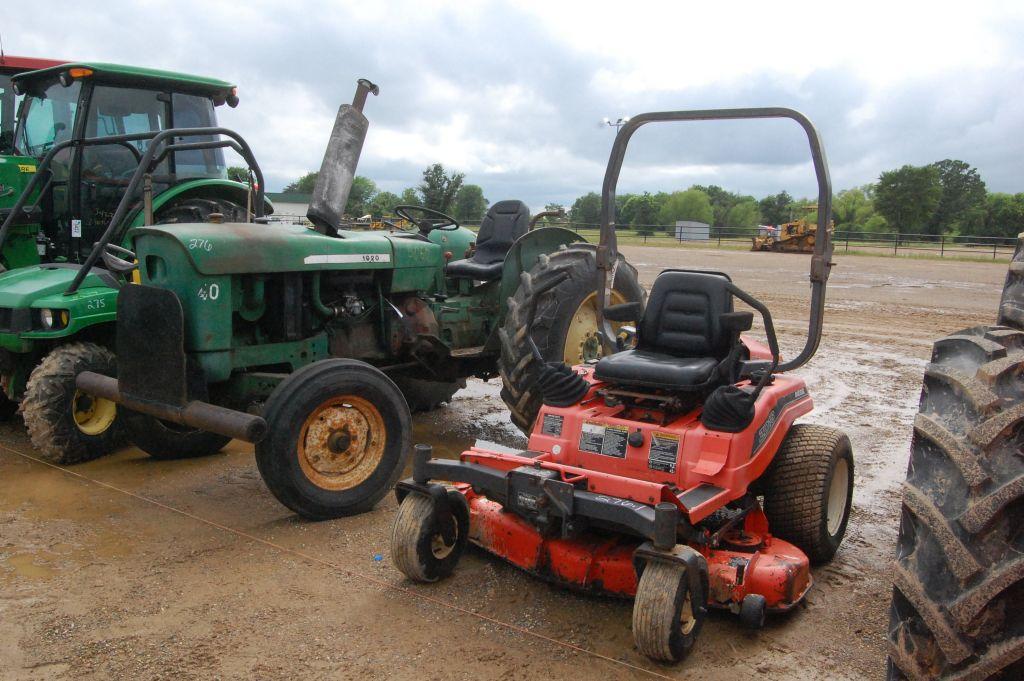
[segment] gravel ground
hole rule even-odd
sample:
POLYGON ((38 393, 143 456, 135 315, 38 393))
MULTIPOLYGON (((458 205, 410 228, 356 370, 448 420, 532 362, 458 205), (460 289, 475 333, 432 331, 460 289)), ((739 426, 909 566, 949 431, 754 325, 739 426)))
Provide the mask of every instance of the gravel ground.
MULTIPOLYGON (((803 609, 770 619, 763 630, 749 633, 729 614, 711 614, 693 655, 679 667, 651 664, 632 647, 629 602, 577 595, 542 583, 479 552, 470 551, 451 580, 425 587, 408 584, 386 559, 394 499, 359 517, 320 523, 302 522, 277 503, 261 484, 248 446, 234 442, 220 455, 192 461, 157 462, 132 449, 62 472, 22 457, 33 452, 19 423, 0 425, 0 679, 378 678, 431 679, 647 678, 653 674, 673 678, 731 679, 756 673, 766 678, 879 679, 883 670, 891 558, 897 527, 900 483, 906 466, 910 428, 930 341, 950 331, 993 320, 1006 265, 848 256, 840 261, 830 280, 824 340, 815 359, 802 370, 818 407, 806 420, 847 429, 857 458, 855 508, 844 545, 831 565, 815 570, 816 585, 803 609), (548 638, 603 656, 562 647, 548 638)), ((792 356, 802 344, 807 306, 806 257, 800 255, 624 247, 647 287, 661 268, 690 266, 728 271, 736 282, 769 304, 778 322, 784 353, 792 356)), ((415 420, 415 440, 434 443, 436 452, 455 455, 478 438, 515 446, 525 442, 508 420, 494 383, 472 382, 449 406, 415 420)))

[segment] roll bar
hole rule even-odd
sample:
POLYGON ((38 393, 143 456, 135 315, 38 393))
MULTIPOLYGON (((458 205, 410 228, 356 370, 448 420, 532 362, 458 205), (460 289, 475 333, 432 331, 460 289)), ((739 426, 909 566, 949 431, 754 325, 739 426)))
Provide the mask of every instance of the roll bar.
POLYGON ((659 122, 788 118, 798 123, 807 135, 818 186, 818 222, 814 253, 811 258, 810 277, 812 291, 807 339, 801 352, 790 361, 779 364, 775 370, 782 372, 799 368, 814 356, 820 342, 824 310, 826 284, 832 264, 833 247, 828 229, 831 218, 831 182, 823 145, 819 134, 811 121, 799 111, 782 107, 715 109, 643 113, 633 117, 620 128, 614 141, 603 182, 600 221, 600 240, 597 251, 599 303, 597 307, 598 323, 605 352, 614 352, 614 332, 609 321, 604 317, 604 308, 611 305, 611 291, 618 254, 615 227, 615 202, 616 188, 627 146, 634 132, 645 124, 659 122))

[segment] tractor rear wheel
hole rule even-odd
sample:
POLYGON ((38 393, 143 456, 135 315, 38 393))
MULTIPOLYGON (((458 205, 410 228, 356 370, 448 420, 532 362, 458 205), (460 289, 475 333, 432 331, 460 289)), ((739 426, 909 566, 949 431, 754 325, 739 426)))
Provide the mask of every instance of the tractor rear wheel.
POLYGON ((116 361, 113 353, 103 346, 86 342, 76 342, 60 346, 51 351, 30 374, 22 404, 22 409, 27 431, 33 445, 42 458, 52 463, 67 464, 82 462, 97 458, 110 452, 122 443, 122 429, 118 406, 110 401, 85 394, 77 389, 75 381, 79 372, 90 371, 116 378, 116 361))
POLYGON ((692 593, 686 570, 681 564, 657 561, 650 561, 645 566, 639 581, 632 613, 632 624, 634 639, 638 649, 645 655, 655 660, 674 663, 680 661, 689 654, 698 636, 704 620, 706 611, 703 594, 692 593))
POLYGON ((792 543, 806 553, 812 563, 819 564, 832 559, 844 537, 850 513, 854 480, 854 463, 850 441, 840 430, 813 424, 796 424, 791 427, 765 475, 764 485, 765 511, 772 533, 792 543))
POLYGON ((210 215, 216 213, 222 215, 222 222, 247 222, 247 217, 245 208, 228 199, 216 197, 204 197, 192 196, 162 207, 155 217, 155 221, 159 224, 176 223, 202 223, 208 221, 210 215))
MULTIPOLYGON (((1024 678, 1024 520, 1024 331, 1004 326, 970 328, 937 341, 925 372, 919 408, 915 421, 898 538, 892 601, 890 609, 888 678, 947 679, 1024 678)), ((1007 305, 1005 293, 1002 319, 1012 320, 1007 305)))
POLYGON ((434 498, 411 492, 403 499, 393 525, 391 543, 391 556, 396 567, 411 580, 423 583, 433 582, 450 575, 459 561, 468 541, 470 518, 469 508, 464 496, 455 490, 447 492, 447 508, 439 509, 434 498))
POLYGON ((169 460, 207 456, 218 452, 230 442, 231 438, 217 434, 163 421, 154 417, 126 410, 123 417, 129 441, 151 457, 158 460, 169 460))
POLYGON ((269 489, 282 504, 308 519, 326 519, 361 513, 371 509, 396 483, 410 456, 411 416, 405 399, 395 384, 375 367, 354 359, 326 359, 303 367, 283 380, 268 399, 263 413, 269 427, 269 435, 256 445, 256 459, 259 471, 269 489))
MULTIPOLYGON (((597 275, 596 247, 591 244, 574 244, 549 255, 541 255, 532 269, 522 274, 520 285, 508 302, 508 310, 503 327, 499 330, 501 353, 498 366, 503 380, 502 398, 510 410, 512 422, 528 435, 542 402, 541 396, 535 389, 535 381, 541 366, 532 354, 529 339, 533 340, 546 362, 564 362, 570 366, 599 358, 603 352, 597 331, 595 282, 597 275), (535 292, 551 280, 566 275, 565 279, 538 298, 535 292), (532 325, 528 318, 530 307, 536 303, 536 310, 532 325)), ((612 303, 643 302, 646 296, 638 280, 637 271, 620 255, 613 275, 612 303)))
POLYGON ((404 395, 411 411, 416 412, 429 411, 437 408, 440 404, 450 402, 455 393, 459 390, 466 387, 465 379, 453 382, 446 382, 432 381, 401 376, 394 376, 392 379, 404 395))

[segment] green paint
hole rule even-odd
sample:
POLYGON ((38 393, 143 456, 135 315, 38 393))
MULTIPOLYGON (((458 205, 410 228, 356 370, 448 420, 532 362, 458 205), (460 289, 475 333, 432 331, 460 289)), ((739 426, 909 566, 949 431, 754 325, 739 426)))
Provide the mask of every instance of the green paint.
POLYGON ((16 75, 11 79, 21 85, 51 78, 72 68, 84 68, 93 70, 93 75, 85 77, 96 82, 124 85, 164 86, 179 92, 204 95, 214 97, 229 95, 235 85, 219 79, 142 67, 93 62, 71 63, 16 75))

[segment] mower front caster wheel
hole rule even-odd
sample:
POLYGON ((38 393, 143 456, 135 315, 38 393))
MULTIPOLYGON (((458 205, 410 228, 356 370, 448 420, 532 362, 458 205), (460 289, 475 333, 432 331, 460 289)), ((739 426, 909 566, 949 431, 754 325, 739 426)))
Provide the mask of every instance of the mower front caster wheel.
POLYGON ((408 494, 402 502, 393 526, 391 548, 392 559, 396 567, 411 580, 423 583, 433 582, 450 575, 461 557, 468 539, 470 518, 468 505, 463 495, 455 491, 448 491, 446 503, 440 504, 432 498, 414 493, 408 494))
POLYGON ((704 621, 706 612, 706 599, 703 593, 693 593, 686 570, 682 565, 672 563, 652 561, 647 564, 640 578, 633 608, 633 633, 635 642, 640 652, 655 660, 674 663, 686 657, 692 649, 704 621))
POLYGON ((756 630, 764 627, 767 609, 765 596, 758 594, 747 594, 742 600, 740 606, 739 617, 741 622, 746 628, 756 630))

